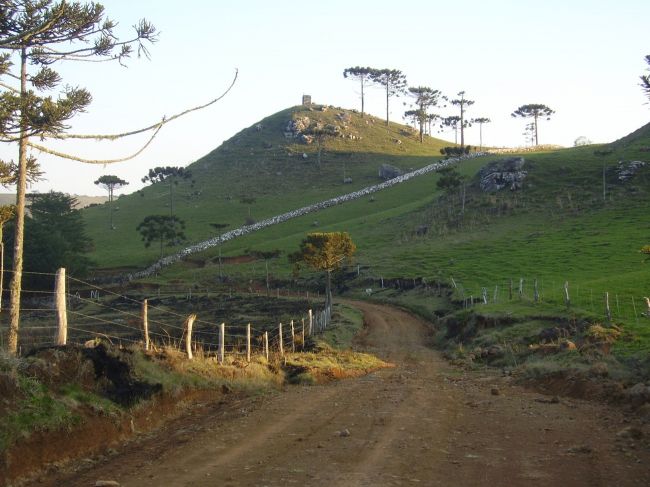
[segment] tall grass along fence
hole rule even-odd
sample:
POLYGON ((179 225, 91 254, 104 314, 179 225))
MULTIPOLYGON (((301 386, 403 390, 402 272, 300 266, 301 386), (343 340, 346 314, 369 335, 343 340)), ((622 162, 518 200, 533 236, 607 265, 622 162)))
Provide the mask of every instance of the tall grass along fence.
MULTIPOLYGON (((41 280, 51 278, 53 285, 51 290, 23 290, 19 341, 21 353, 27 352, 31 349, 50 346, 62 346, 71 343, 89 345, 99 339, 121 346, 125 345, 138 346, 148 351, 170 346, 184 351, 191 360, 196 354, 215 355, 221 364, 230 355, 250 362, 252 355, 261 355, 268 359, 272 355, 282 356, 290 352, 302 352, 309 337, 321 333, 331 325, 332 308, 307 309, 304 314, 282 322, 257 326, 250 324, 229 325, 223 322, 203 321, 197 313, 182 314, 159 304, 161 298, 151 297, 138 300, 66 275, 65 269, 60 269, 56 274, 37 273, 41 280), (71 284, 83 291, 68 292, 71 284)), ((0 330, 0 343, 4 349, 6 335, 6 327, 0 330)))
POLYGON ((107 278, 104 282, 119 281, 129 281, 144 278, 153 275, 163 268, 173 264, 192 254, 198 253, 219 245, 225 242, 270 226, 282 223, 289 220, 363 197, 407 181, 413 178, 434 172, 464 160, 489 155, 487 152, 475 152, 455 158, 451 158, 435 163, 375 185, 294 210, 248 225, 229 231, 217 237, 186 247, 175 253, 162 258, 144 270, 122 276, 118 278, 107 278))

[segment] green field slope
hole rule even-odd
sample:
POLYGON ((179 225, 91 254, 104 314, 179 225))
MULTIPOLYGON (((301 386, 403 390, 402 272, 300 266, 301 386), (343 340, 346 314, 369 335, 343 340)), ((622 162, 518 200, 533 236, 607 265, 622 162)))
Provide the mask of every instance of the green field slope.
MULTIPOLYGON (((393 123, 386 127, 385 122, 375 117, 332 107, 308 107, 298 106, 279 112, 242 131, 214 151, 189 166, 193 180, 181 182, 174 188, 174 213, 186 221, 188 242, 196 242, 216 236, 210 223, 227 223, 231 229, 241 226, 249 219, 258 220, 342 194, 379 182, 378 169, 385 162, 406 170, 420 168, 440 157, 440 148, 450 144, 428 136, 421 145, 415 132, 410 127, 393 123), (320 169, 317 164, 317 143, 305 144, 296 139, 285 137, 287 122, 305 118, 338 127, 341 136, 329 138, 324 144, 320 169), (242 197, 252 197, 256 202, 248 205, 241 202, 242 197), (352 179, 344 184, 344 177, 352 179)), ((145 249, 135 229, 146 215, 169 213, 169 185, 160 182, 133 194, 121 196, 115 203, 114 231, 109 228, 109 208, 107 204, 84 209, 84 217, 96 249, 91 256, 100 268, 144 267, 157 258, 156 249, 145 249)), ((171 252, 180 247, 166 249, 171 252)))

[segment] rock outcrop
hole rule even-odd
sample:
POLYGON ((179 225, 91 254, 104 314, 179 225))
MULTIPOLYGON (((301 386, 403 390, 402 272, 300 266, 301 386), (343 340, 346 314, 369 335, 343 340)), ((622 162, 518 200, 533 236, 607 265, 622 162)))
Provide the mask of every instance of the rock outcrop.
POLYGON ((632 178, 640 169, 646 166, 646 162, 640 161, 619 161, 616 168, 617 178, 620 182, 625 182, 632 178))
POLYGON ((522 169, 525 164, 525 159, 521 157, 512 157, 492 162, 479 171, 480 187, 484 192, 496 192, 504 189, 508 189, 513 191, 521 189, 523 185, 523 181, 528 173, 522 169))

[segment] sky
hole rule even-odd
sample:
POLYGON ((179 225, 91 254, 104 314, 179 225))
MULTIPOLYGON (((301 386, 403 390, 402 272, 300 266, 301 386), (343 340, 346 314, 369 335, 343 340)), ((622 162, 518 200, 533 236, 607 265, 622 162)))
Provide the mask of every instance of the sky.
MULTIPOLYGON (((523 147, 525 121, 509 116, 520 105, 542 102, 557 112, 550 120, 540 122, 539 143, 571 146, 580 135, 594 142, 611 142, 650 122, 650 106, 639 86, 639 76, 648 72, 644 58, 650 51, 647 35, 650 2, 646 0, 471 0, 402 2, 374 0, 312 2, 279 0, 217 1, 207 0, 103 0, 107 15, 119 23, 117 34, 126 38, 140 17, 151 21, 160 31, 159 41, 150 47, 150 58, 133 56, 124 68, 116 63, 69 63, 56 66, 66 84, 88 88, 94 102, 71 122, 70 133, 117 133, 139 128, 214 98, 225 90, 239 69, 238 80, 229 94, 219 103, 168 124, 142 154, 128 162, 93 165, 70 161, 35 152, 46 179, 31 186, 30 191, 61 191, 73 194, 104 195, 106 191, 92 183, 101 175, 114 174, 130 182, 120 193, 130 193, 144 186, 140 179, 154 166, 187 166, 241 130, 278 111, 300 103, 303 94, 310 94, 315 103, 361 109, 357 83, 343 77, 343 69, 357 65, 402 70, 411 86, 428 86, 452 97, 461 90, 476 103, 469 108, 468 117, 488 117, 493 121, 483 127, 483 143, 492 146, 523 147)), ((147 141, 146 134, 112 142, 44 141, 42 145, 91 159, 115 159, 133 153, 147 141)), ((366 91, 366 111, 384 118, 385 100, 379 88, 366 91)), ((17 159, 17 146, 0 144, 0 159, 17 159)), ((403 100, 392 100, 391 119, 402 122, 403 100)), ((466 143, 478 146, 478 126, 467 129, 466 143)), ((453 132, 433 134, 453 142, 453 132)), ((452 107, 438 110, 444 115, 453 115, 452 107)))

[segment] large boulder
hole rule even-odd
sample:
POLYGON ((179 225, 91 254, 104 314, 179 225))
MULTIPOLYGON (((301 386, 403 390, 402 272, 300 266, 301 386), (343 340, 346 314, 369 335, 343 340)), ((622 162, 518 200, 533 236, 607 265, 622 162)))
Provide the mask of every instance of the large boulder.
POLYGON ((379 178, 386 180, 393 179, 402 175, 403 171, 399 168, 395 166, 388 164, 382 164, 379 169, 379 178))
POLYGON ((646 162, 640 161, 619 161, 616 169, 617 177, 619 181, 624 182, 632 178, 640 169, 646 165, 646 162))
POLYGON ((521 189, 523 185, 523 181, 527 175, 527 171, 522 170, 525 164, 525 159, 522 157, 512 157, 492 162, 479 171, 480 185, 481 189, 486 192, 496 192, 504 189, 508 189, 512 191, 521 189))

